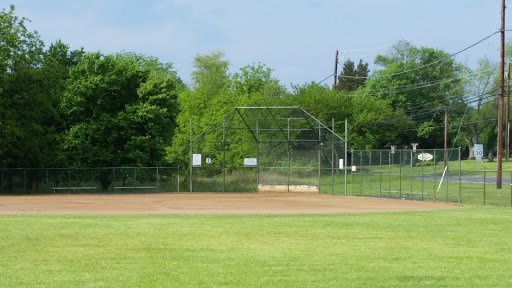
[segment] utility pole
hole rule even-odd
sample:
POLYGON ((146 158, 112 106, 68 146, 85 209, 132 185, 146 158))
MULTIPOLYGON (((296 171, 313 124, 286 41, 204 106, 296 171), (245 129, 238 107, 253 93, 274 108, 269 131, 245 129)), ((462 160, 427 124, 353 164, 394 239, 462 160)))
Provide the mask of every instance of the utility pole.
POLYGON ((448 116, 447 107, 445 107, 445 122, 444 139, 444 166, 447 167, 447 160, 448 162, 447 155, 447 146, 448 148, 447 142, 448 134, 447 130, 448 126, 448 116))
POLYGON ((505 0, 502 0, 501 19, 501 33, 500 66, 500 75, 498 112, 498 124, 497 147, 497 166, 496 185, 496 189, 502 189, 502 160, 503 134, 502 136, 503 128, 503 109, 504 87, 504 52, 505 32, 505 0))
POLYGON ((335 60, 334 77, 334 86, 338 85, 337 84, 337 75, 338 59, 338 50, 336 50, 335 56, 335 60))
POLYGON ((508 63, 507 83, 507 98, 506 117, 506 161, 509 162, 509 156, 510 152, 509 149, 510 129, 510 60, 508 63))

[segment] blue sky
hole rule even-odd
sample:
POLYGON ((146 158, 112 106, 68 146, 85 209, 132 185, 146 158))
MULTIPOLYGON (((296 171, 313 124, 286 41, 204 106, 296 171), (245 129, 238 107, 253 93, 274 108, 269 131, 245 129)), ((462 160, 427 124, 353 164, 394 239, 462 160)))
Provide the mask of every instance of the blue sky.
MULTIPOLYGON (((192 61, 197 54, 204 54, 216 50, 224 51, 232 73, 247 65, 260 62, 274 70, 273 75, 285 86, 322 80, 334 72, 334 55, 336 50, 345 51, 340 56, 342 64, 348 57, 356 63, 360 58, 371 64, 377 54, 385 54, 391 45, 403 39, 417 46, 433 47, 451 53, 458 51, 498 30, 500 23, 500 1, 480 0, 368 0, 364 1, 348 0, 262 0, 256 1, 236 0, 148 0, 144 1, 98 0, 79 1, 49 0, 0 0, 4 9, 13 3, 16 8, 16 14, 30 19, 29 29, 38 31, 47 46, 59 38, 74 49, 83 47, 88 51, 99 51, 106 53, 125 51, 136 52, 157 57, 163 62, 172 62, 179 75, 186 83, 190 83, 190 74, 193 70, 192 61)), ((472 67, 479 58, 486 57, 497 61, 499 57, 499 34, 455 58, 472 67)), ((507 0, 506 4, 512 6, 512 0, 507 0)), ((512 16, 512 11, 507 11, 507 17, 512 16)), ((370 64, 371 69, 378 68, 370 64)))

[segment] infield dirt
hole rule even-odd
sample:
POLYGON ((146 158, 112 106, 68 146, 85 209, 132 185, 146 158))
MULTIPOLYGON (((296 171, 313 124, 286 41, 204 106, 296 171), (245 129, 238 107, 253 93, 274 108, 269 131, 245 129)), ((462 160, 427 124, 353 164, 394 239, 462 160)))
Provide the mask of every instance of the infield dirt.
POLYGON ((278 194, 257 193, 166 193, 164 194, 93 194, 63 195, 0 196, 0 214, 141 214, 319 214, 396 211, 441 209, 458 207, 456 204, 437 202, 358 197, 315 194, 276 193, 278 194))

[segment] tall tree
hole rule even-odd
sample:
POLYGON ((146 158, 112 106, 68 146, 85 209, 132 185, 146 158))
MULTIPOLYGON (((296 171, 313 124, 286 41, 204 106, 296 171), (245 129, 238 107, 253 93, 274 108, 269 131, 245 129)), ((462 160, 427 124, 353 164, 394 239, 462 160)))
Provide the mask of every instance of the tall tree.
POLYGON ((57 109, 57 102, 52 94, 54 88, 48 80, 49 75, 47 67, 44 67, 44 44, 37 33, 28 31, 25 24, 28 20, 23 17, 16 16, 14 5, 8 10, 3 9, 0 14, 0 127, 0 166, 7 167, 40 167, 46 165, 52 158, 55 145, 55 123, 60 118, 57 109))
POLYGON ((497 90, 495 84, 495 80, 498 75, 499 69, 496 63, 492 63, 488 58, 483 58, 478 61, 478 68, 470 73, 465 86, 465 90, 466 96, 464 100, 468 106, 465 122, 469 124, 464 126, 464 130, 465 140, 470 150, 469 158, 474 158, 473 145, 479 143, 484 143, 480 141, 485 140, 485 144, 489 144, 486 139, 481 139, 479 136, 487 130, 494 130, 496 127, 497 108, 496 110, 497 103, 493 103, 496 99, 497 90))
POLYGON ((355 63, 349 59, 344 62, 341 75, 338 78, 338 82, 335 88, 339 91, 354 91, 363 86, 365 82, 369 72, 368 63, 363 63, 361 58, 356 68, 355 63))
POLYGON ((194 131, 198 133, 213 123, 211 118, 204 115, 210 110, 214 110, 220 114, 223 110, 224 106, 212 106, 211 102, 217 98, 228 93, 230 85, 230 77, 228 71, 229 61, 224 59, 224 53, 220 51, 214 51, 205 55, 198 55, 194 58, 193 65, 195 69, 192 73, 192 83, 190 88, 181 90, 179 94, 178 100, 180 112, 177 118, 177 128, 171 145, 168 149, 167 159, 171 162, 184 167, 188 166, 190 155, 189 149, 190 139, 190 120, 193 120, 194 131))
POLYGON ((394 143, 398 138, 399 132, 407 127, 407 120, 398 121, 390 123, 386 120, 392 117, 405 117, 403 113, 397 113, 392 110, 387 100, 384 100, 368 97, 363 92, 338 92, 324 85, 320 85, 316 83, 311 83, 299 86, 295 86, 291 96, 293 105, 299 105, 316 117, 323 123, 330 123, 332 118, 336 120, 335 125, 340 128, 344 126, 344 120, 348 118, 349 130, 349 149, 362 149, 381 148, 394 143))
POLYGON ((244 106, 248 107, 253 106, 278 106, 282 98, 286 96, 287 92, 286 90, 272 74, 272 70, 263 64, 259 63, 257 64, 249 65, 242 68, 231 76, 231 89, 232 97, 238 101, 237 106, 244 106))
MULTIPOLYGON (((366 95, 389 101, 393 110, 404 112, 408 115, 408 119, 412 120, 412 126, 401 134, 401 139, 398 144, 409 146, 411 142, 418 142, 423 147, 438 147, 443 144, 443 129, 437 129, 438 126, 443 125, 445 109, 450 109, 450 117, 461 117, 465 110, 463 84, 459 76, 463 68, 458 64, 443 51, 424 47, 418 48, 405 41, 398 41, 386 55, 378 55, 374 62, 383 69, 374 71, 371 79, 367 81, 365 91, 366 95)), ((402 120, 396 117, 396 121, 402 120)))
POLYGON ((69 46, 60 40, 50 45, 44 56, 44 63, 42 67, 44 78, 44 83, 40 88, 47 91, 46 99, 52 103, 54 117, 51 119, 51 123, 46 124, 53 127, 55 132, 52 142, 53 147, 48 161, 44 166, 51 167, 63 167, 67 164, 63 151, 62 138, 65 131, 65 124, 66 120, 61 108, 61 100, 65 91, 67 79, 69 78, 69 72, 72 67, 76 66, 85 53, 83 49, 75 50, 70 50, 69 46))
MULTIPOLYGON (((70 76, 62 105, 67 117, 67 131, 65 137, 65 151, 70 165, 77 167, 144 166, 154 166, 163 163, 165 148, 172 138, 178 109, 176 98, 181 82, 177 77, 170 64, 162 64, 155 58, 129 53, 110 55, 103 55, 99 53, 89 53, 84 56, 77 65, 70 70, 70 76)), ((107 189, 112 179, 107 175, 100 179, 103 189, 107 189)))

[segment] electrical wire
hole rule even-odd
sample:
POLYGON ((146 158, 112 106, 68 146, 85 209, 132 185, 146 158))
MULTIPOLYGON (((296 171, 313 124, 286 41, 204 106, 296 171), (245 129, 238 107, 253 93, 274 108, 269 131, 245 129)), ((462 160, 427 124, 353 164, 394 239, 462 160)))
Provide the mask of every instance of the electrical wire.
MULTIPOLYGON (((475 102, 482 97, 482 99, 486 99, 490 97, 493 97, 497 95, 497 90, 493 90, 483 94, 470 97, 463 99, 464 100, 463 104, 470 104, 475 102)), ((420 105, 416 106, 416 107, 404 110, 405 113, 412 113, 419 110, 416 108, 434 104, 444 102, 455 99, 460 99, 461 97, 460 95, 456 95, 451 97, 430 102, 420 105)))
MULTIPOLYGON (((497 120, 497 118, 490 118, 486 119, 478 121, 467 122, 462 124, 462 126, 468 126, 474 124, 486 122, 489 122, 497 120)), ((414 128, 403 130, 404 131, 417 131, 425 129, 435 129, 444 128, 445 126, 446 125, 439 125, 437 126, 421 128, 414 128)), ((447 127, 453 127, 456 125, 460 125, 456 123, 455 124, 451 124, 447 125, 447 127)))
POLYGON ((321 81, 316 84, 321 84, 322 83, 331 77, 334 76, 334 73, 331 74, 325 78, 321 81))
POLYGON ((463 79, 463 78, 481 74, 487 72, 495 70, 493 69, 484 69, 486 70, 472 72, 472 73, 463 74, 459 76, 451 78, 445 78, 433 81, 434 82, 420 83, 416 83, 398 86, 390 88, 381 88, 380 90, 376 90, 376 92, 372 92, 372 94, 366 94, 369 96, 374 95, 380 94, 378 95, 386 94, 403 92, 438 85, 457 80, 463 79))
MULTIPOLYGON (((399 121, 410 120, 414 120, 421 119, 422 116, 428 116, 446 110, 451 110, 455 108, 465 107, 463 106, 469 107, 468 103, 469 104, 479 101, 480 96, 476 96, 469 101, 465 101, 464 103, 459 103, 446 106, 442 106, 434 109, 427 109, 416 111, 416 113, 411 113, 405 116, 388 119, 384 120, 369 122, 369 124, 386 124, 393 123, 399 121)), ((497 95, 497 93, 492 94, 488 94, 481 98, 481 99, 485 100, 493 97, 497 95)), ((481 105, 488 103, 486 102, 481 105)))
POLYGON ((487 40, 496 34, 501 32, 502 31, 498 30, 484 38, 459 51, 457 52, 437 60, 432 62, 415 68, 394 73, 385 75, 371 76, 366 77, 356 76, 348 76, 340 75, 341 78, 358 79, 376 79, 396 76, 416 71, 433 65, 447 60, 454 57, 455 56, 472 48, 477 45, 487 40))

